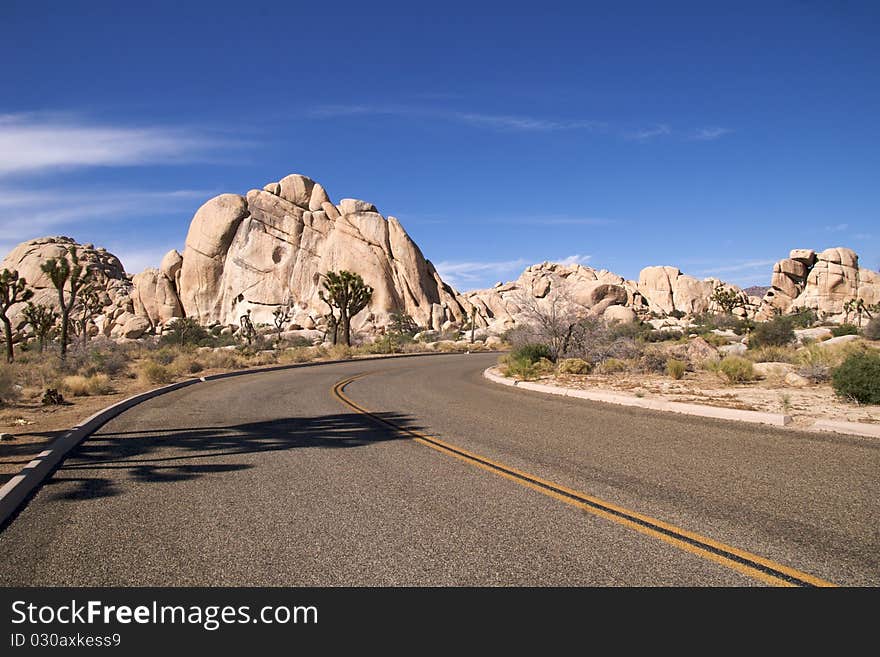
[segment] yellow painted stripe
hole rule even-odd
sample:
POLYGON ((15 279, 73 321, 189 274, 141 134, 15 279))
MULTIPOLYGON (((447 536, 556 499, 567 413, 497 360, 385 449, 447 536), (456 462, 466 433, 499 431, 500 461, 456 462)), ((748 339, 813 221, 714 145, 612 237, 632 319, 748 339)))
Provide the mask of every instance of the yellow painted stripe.
POLYGON ((339 381, 333 388, 333 393, 340 401, 354 410, 398 431, 411 436, 415 442, 504 478, 585 511, 665 542, 680 549, 774 586, 794 586, 798 584, 753 566, 714 552, 712 548, 795 579, 804 584, 820 587, 831 587, 835 584, 771 560, 666 522, 589 495, 509 466, 421 432, 397 425, 377 415, 350 399, 344 392, 345 387, 354 381, 368 375, 364 373, 339 381), (653 526, 646 526, 637 520, 653 526))

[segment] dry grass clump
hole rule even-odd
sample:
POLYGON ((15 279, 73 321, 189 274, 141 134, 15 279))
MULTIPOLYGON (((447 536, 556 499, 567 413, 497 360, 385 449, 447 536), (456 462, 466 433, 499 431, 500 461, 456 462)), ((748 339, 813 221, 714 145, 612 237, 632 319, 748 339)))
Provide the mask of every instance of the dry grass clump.
POLYGON ((138 378, 145 383, 153 385, 157 385, 170 383, 175 378, 175 374, 171 367, 152 360, 143 360, 138 367, 138 378))
POLYGON ((110 375, 99 373, 87 376, 81 375, 70 375, 63 378, 61 383, 61 387, 64 392, 73 396, 89 396, 104 395, 112 393, 114 389, 111 382, 110 375))
POLYGON ((683 378, 687 368, 687 363, 684 361, 671 358, 667 360, 666 365, 667 374, 672 378, 676 380, 679 380, 683 378))
POLYGON ((783 346, 765 345, 746 351, 745 357, 754 362, 782 362, 792 364, 798 364, 798 354, 796 349, 788 346, 783 346))
POLYGON ((717 373, 729 383, 742 383, 752 381, 757 378, 752 361, 742 357, 736 356, 728 356, 717 363, 717 373))

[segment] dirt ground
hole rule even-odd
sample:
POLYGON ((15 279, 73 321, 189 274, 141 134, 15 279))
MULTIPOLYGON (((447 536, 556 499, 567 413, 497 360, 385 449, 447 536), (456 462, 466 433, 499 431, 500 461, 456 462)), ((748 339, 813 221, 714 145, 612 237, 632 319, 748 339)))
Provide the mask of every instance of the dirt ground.
POLYGON ((816 419, 822 419, 869 423, 880 423, 880 406, 851 403, 838 398, 829 384, 815 384, 800 388, 785 385, 780 378, 771 377, 753 382, 740 384, 726 384, 713 372, 689 372, 680 380, 657 374, 562 375, 543 377, 540 382, 580 389, 595 389, 619 391, 639 397, 710 405, 730 408, 788 414, 793 418, 792 427, 809 427, 816 419))

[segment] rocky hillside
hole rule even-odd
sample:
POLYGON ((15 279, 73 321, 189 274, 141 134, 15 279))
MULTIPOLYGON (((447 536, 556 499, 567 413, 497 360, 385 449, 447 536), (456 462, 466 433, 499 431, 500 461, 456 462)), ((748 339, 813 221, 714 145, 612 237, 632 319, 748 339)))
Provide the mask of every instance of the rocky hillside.
MULTIPOLYGON (((476 306, 482 315, 487 318, 490 332, 500 333, 537 314, 549 317, 555 310, 580 312, 613 321, 633 321, 639 316, 692 315, 716 309, 710 299, 717 285, 740 291, 737 287, 712 278, 702 280, 683 274, 678 268, 666 266, 653 266, 642 269, 638 281, 629 280, 606 270, 598 270, 578 264, 566 265, 545 262, 526 269, 516 281, 497 285, 492 289, 475 291, 463 295, 467 302, 476 306)), ((753 313, 761 298, 750 298, 750 305, 740 311, 744 314, 753 313)))
MULTIPOLYGON (((222 194, 201 205, 190 224, 182 254, 172 249, 158 266, 130 277, 116 257, 101 248, 79 244, 67 237, 40 238, 18 245, 0 264, 0 268, 16 269, 36 290, 36 302, 57 306, 57 295, 39 267, 46 259, 62 255, 71 245, 94 272, 103 308, 89 331, 115 338, 135 338, 164 329, 173 319, 191 315, 207 326, 237 326, 248 311, 255 323, 272 323, 274 309, 293 304, 289 329, 310 331, 322 328, 327 307, 318 297, 322 273, 345 269, 359 273, 375 290, 371 304, 354 319, 353 329, 366 334, 382 332, 393 312, 406 312, 424 329, 443 330, 459 326, 474 307, 478 312, 477 324, 498 335, 564 299, 581 313, 618 321, 655 317, 681 317, 715 310, 710 296, 718 285, 742 291, 715 278, 697 279, 667 265, 643 268, 637 280, 628 280, 614 273, 580 265, 539 264, 528 267, 516 281, 462 294, 447 286, 394 216, 384 217, 371 202, 343 198, 335 204, 322 186, 304 175, 293 174, 242 195, 222 194)), ((774 265, 771 287, 762 298, 743 293, 746 304, 736 312, 761 319, 802 307, 814 308, 822 318, 842 322, 844 301, 861 296, 868 305, 880 303, 880 273, 859 267, 856 253, 840 246, 820 252, 798 248, 774 265)), ((19 332, 24 328, 20 305, 9 312, 19 332)))

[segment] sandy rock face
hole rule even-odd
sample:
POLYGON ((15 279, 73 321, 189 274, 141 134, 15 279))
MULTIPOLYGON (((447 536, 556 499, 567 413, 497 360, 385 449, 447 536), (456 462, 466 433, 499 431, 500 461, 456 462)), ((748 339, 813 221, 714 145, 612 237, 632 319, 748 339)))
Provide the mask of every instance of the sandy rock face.
POLYGON ((318 297, 323 273, 345 269, 359 274, 375 289, 370 305, 355 319, 354 328, 384 326, 395 309, 410 314, 419 325, 438 330, 446 321, 460 322, 464 313, 454 290, 444 284, 396 219, 383 217, 372 203, 345 198, 334 207, 325 189, 306 176, 294 174, 248 193, 246 197, 226 194, 209 201, 197 211, 189 230, 177 289, 184 312, 204 323, 236 324, 249 309, 254 323, 271 323, 274 309, 296 303, 296 322, 304 326, 318 326, 328 310, 318 297))
MULTIPOLYGON (((72 246, 76 251, 77 257, 92 273, 92 281, 103 307, 100 313, 101 330, 106 324, 108 333, 114 317, 133 309, 132 293, 133 287, 118 258, 104 249, 81 245, 70 238, 58 236, 34 239, 23 243, 14 248, 0 264, 0 269, 17 270, 35 292, 32 302, 53 307, 57 311, 59 307, 58 294, 48 277, 40 268, 47 259, 64 257, 72 246)), ((17 304, 10 309, 9 315, 16 329, 24 328, 25 323, 21 313, 26 304, 17 304)))
POLYGON ((808 249, 793 249, 788 258, 775 263, 771 282, 772 286, 763 299, 758 319, 766 319, 773 315, 774 311, 789 312, 799 308, 810 308, 816 310, 821 317, 842 320, 846 300, 862 298, 869 305, 880 302, 880 273, 860 267, 857 254, 851 248, 833 247, 818 253, 808 249))

